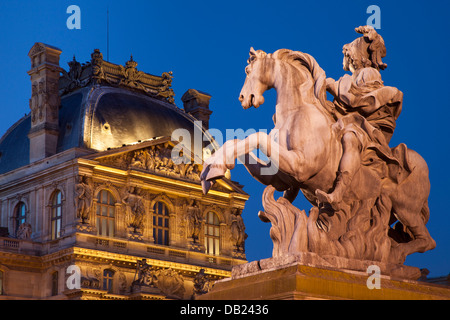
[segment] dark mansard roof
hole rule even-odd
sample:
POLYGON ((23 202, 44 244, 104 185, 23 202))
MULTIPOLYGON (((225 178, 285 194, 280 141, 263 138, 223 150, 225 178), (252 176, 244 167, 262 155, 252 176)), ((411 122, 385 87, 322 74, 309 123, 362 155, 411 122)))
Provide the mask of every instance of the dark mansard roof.
MULTIPOLYGON (((95 151, 103 151, 159 137, 170 136, 175 129, 182 128, 187 129, 193 139, 195 130, 200 130, 194 123, 196 119, 174 104, 170 73, 165 73, 161 77, 149 75, 135 69, 136 65, 132 59, 128 62, 126 67, 115 65, 102 60, 104 71, 99 78, 93 71, 94 60, 86 65, 78 64, 79 72, 77 76, 63 71, 60 82, 61 105, 59 109, 59 136, 57 146, 57 154, 72 148, 83 148, 95 151), (139 76, 133 78, 133 72, 139 76), (128 70, 129 79, 125 78, 128 70)), ((29 164, 29 155, 30 143, 28 137, 31 124, 30 113, 14 124, 3 136, 0 140, 0 175, 29 164)))

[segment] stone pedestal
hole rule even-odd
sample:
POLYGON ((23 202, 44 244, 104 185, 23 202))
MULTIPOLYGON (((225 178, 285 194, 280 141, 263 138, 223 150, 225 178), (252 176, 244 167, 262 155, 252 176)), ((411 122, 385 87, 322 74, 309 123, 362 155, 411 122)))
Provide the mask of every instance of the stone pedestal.
MULTIPOLYGON (((341 268, 313 265, 314 260, 323 258, 309 254, 303 256, 292 256, 281 259, 267 259, 238 266, 234 268, 232 278, 217 281, 210 292, 197 298, 199 300, 292 300, 315 299, 342 299, 365 300, 450 300, 450 287, 431 284, 424 282, 384 275, 382 270, 379 279, 379 289, 375 288, 369 289, 368 280, 373 274, 366 271, 350 270, 358 268, 358 260, 351 260, 345 259, 349 268, 341 268)), ((404 274, 412 274, 416 268, 403 266, 404 274)), ((359 261, 359 266, 370 265, 376 265, 375 263, 359 261)))

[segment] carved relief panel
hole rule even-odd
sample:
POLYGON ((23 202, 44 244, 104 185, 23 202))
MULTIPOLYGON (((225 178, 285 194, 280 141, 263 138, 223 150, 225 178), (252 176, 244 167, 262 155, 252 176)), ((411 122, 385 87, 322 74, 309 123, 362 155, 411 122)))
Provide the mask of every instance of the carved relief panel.
POLYGON ((102 158, 97 160, 102 164, 126 170, 129 169, 134 169, 143 170, 171 177, 199 181, 200 177, 200 169, 198 164, 192 163, 186 163, 175 164, 171 157, 172 147, 167 143, 164 144, 156 145, 126 153, 118 155, 102 158))

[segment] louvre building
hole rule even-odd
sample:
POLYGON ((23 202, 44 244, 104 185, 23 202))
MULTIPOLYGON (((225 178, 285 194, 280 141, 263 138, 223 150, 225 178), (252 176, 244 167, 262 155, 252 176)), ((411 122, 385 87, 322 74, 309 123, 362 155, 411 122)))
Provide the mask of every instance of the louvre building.
POLYGON ((225 177, 217 182, 207 196, 203 195, 199 178, 202 155, 212 151, 215 142, 206 134, 211 113, 209 107, 210 95, 190 88, 182 97, 183 109, 175 106, 171 71, 158 76, 139 71, 132 57, 123 66, 104 60, 100 50, 93 50, 90 61, 82 64, 74 59, 68 63, 68 71, 59 66, 61 49, 37 42, 29 52, 31 67, 28 72, 31 90, 27 90, 30 112, 10 127, 0 140, 0 299, 191 299, 207 291, 213 282, 230 276, 232 267, 246 262, 244 247, 246 235, 241 214, 248 196, 240 184, 225 177), (191 145, 189 154, 179 154, 192 161, 176 162, 171 155, 176 144, 171 138, 172 132, 182 127, 193 136, 200 134, 207 137, 200 151, 191 145))

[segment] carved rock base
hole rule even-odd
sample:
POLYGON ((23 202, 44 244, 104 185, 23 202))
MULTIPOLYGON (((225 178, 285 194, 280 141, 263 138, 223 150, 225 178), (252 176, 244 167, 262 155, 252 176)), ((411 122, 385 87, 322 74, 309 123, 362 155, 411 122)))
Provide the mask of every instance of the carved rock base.
POLYGON ((89 224, 84 224, 80 223, 76 225, 76 228, 77 232, 88 233, 88 234, 92 234, 96 233, 96 228, 93 226, 89 224))
POLYGON ((291 265, 296 263, 307 266, 323 268, 344 271, 354 271, 366 273, 369 266, 374 265, 380 268, 381 275, 393 278, 400 279, 416 280, 421 276, 421 272, 419 268, 397 264, 390 264, 377 261, 349 259, 335 256, 328 255, 320 256, 314 253, 303 252, 293 255, 289 255, 273 258, 264 259, 233 267, 232 272, 232 279, 237 278, 260 272, 291 265))
MULTIPOLYGON (((365 300, 417 300, 422 299, 433 300, 450 299, 450 288, 418 281, 401 279, 380 275, 380 289, 370 289, 367 284, 369 275, 365 272, 327 267, 312 266, 295 260, 303 257, 290 257, 282 262, 278 259, 267 259, 253 262, 235 267, 232 278, 217 281, 210 292, 195 298, 199 300, 273 300, 331 299, 336 300, 344 299, 365 300)), ((314 263, 316 258, 308 254, 302 258, 314 263)))
POLYGON ((204 252, 204 246, 197 242, 194 242, 192 239, 189 244, 189 249, 190 251, 199 252, 204 252))
POLYGON ((235 248, 235 250, 233 250, 232 255, 233 257, 242 259, 246 259, 246 255, 244 251, 240 250, 239 250, 235 248))
POLYGON ((146 293, 157 294, 161 294, 161 290, 159 288, 152 286, 145 285, 133 284, 131 287, 131 292, 134 293, 146 293))
POLYGON ((133 228, 129 228, 128 233, 128 239, 134 241, 141 241, 143 240, 143 236, 141 232, 134 232, 134 230, 133 228))

